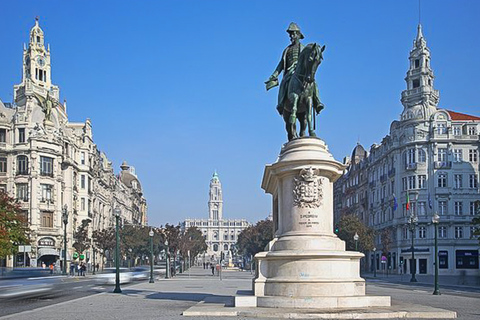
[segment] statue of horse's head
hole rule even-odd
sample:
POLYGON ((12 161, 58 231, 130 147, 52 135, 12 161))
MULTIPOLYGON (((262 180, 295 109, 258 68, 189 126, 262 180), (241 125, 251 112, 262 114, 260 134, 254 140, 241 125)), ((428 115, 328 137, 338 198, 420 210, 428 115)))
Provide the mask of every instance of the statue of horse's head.
POLYGON ((318 67, 323 59, 323 52, 325 49, 325 45, 321 46, 315 43, 307 45, 303 51, 307 55, 305 61, 305 69, 306 81, 310 83, 315 80, 315 74, 318 67))

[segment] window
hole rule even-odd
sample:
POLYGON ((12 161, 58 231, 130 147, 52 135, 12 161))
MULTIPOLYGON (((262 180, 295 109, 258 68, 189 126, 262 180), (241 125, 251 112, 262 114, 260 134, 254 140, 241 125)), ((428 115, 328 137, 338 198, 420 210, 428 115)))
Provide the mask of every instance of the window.
POLYGON ((438 176, 438 187, 443 188, 447 187, 447 174, 445 173, 440 173, 438 176))
POLYGON ((415 67, 415 68, 419 68, 420 64, 420 60, 418 59, 416 59, 414 63, 415 67))
POLYGON ((463 158, 462 149, 454 149, 453 154, 455 163, 456 162, 462 162, 463 158))
POLYGON ((477 175, 475 174, 470 174, 469 177, 469 188, 476 189, 478 186, 478 182, 477 175))
POLYGON ((409 190, 417 188, 416 187, 416 177, 414 176, 409 176, 408 179, 408 188, 409 190))
POLYGON ((418 215, 422 215, 422 216, 426 215, 426 202, 418 202, 418 215))
POLYGON ((86 177, 85 175, 81 175, 81 188, 84 189, 86 188, 86 177))
POLYGON ((448 269, 448 251, 438 251, 438 256, 439 268, 442 269, 448 269))
POLYGON ((438 234, 439 238, 447 238, 447 227, 443 226, 439 226, 441 227, 438 227, 438 234))
POLYGON ((408 149, 407 154, 407 164, 410 164, 415 163, 415 150, 413 147, 412 149, 408 149))
POLYGON ((214 232, 213 238, 214 240, 218 240, 218 233, 216 232, 214 232))
POLYGON ((28 157, 23 155, 21 155, 17 157, 17 175, 28 175, 28 157))
POLYGON ((25 128, 19 128, 18 131, 18 142, 20 143, 24 143, 25 141, 25 128))
POLYGON ((479 255, 478 250, 456 250, 456 268, 459 269, 478 269, 479 267, 479 255))
POLYGON ((224 251, 228 251, 228 245, 226 244, 224 244, 224 251))
POLYGON ((472 201, 471 200, 469 208, 471 209, 469 211, 470 215, 475 215, 477 210, 478 210, 478 208, 476 204, 476 202, 472 201))
POLYGON ((404 227, 403 229, 402 236, 403 240, 407 240, 408 238, 408 233, 409 231, 407 227, 404 227))
POLYGON ((454 209, 455 215, 463 215, 463 203, 460 201, 455 201, 454 204, 454 209))
POLYGON ((476 149, 470 149, 469 152, 469 161, 472 162, 477 162, 478 160, 478 153, 476 149))
POLYGON ((447 149, 445 148, 439 148, 438 151, 438 161, 441 162, 446 162, 447 160, 447 149))
POLYGON ((447 201, 445 200, 440 200, 438 203, 439 214, 442 215, 446 215, 447 213, 447 201))
POLYGON ((418 162, 426 162, 426 154, 424 150, 424 149, 419 148, 421 149, 418 149, 418 162))
POLYGON ((213 247, 213 251, 217 252, 218 250, 218 244, 214 244, 213 247))
POLYGON ((24 183, 22 183, 16 185, 16 196, 17 200, 26 202, 29 200, 28 193, 28 184, 24 183))
POLYGON ((417 88, 420 87, 420 80, 418 79, 414 79, 412 82, 412 84, 413 88, 417 88))
POLYGON ((438 124, 437 125, 437 134, 446 134, 447 132, 447 127, 445 123, 440 123, 438 124))
POLYGON ((425 189, 426 187, 426 175, 419 175, 418 178, 418 187, 421 189, 425 189))
POLYGON ((41 212, 40 216, 41 222, 41 227, 53 228, 53 212, 41 212))
POLYGON ((455 239, 462 239, 463 237, 463 227, 455 227, 455 239))
POLYGON ((0 129, 0 143, 5 143, 6 141, 6 129, 0 129))
POLYGON ((403 178, 402 179, 402 189, 403 191, 407 190, 407 178, 405 177, 403 178))
POLYGON ((228 240, 228 235, 226 232, 224 235, 224 240, 228 240))
POLYGON ((41 184, 40 187, 41 185, 42 200, 40 201, 45 202, 53 202, 52 191, 53 188, 52 185, 46 184, 41 184))
POLYGON ((457 136, 461 135, 461 127, 459 126, 454 126, 453 129, 453 133, 456 137, 457 136))
POLYGON ((81 198, 81 211, 85 211, 86 209, 86 202, 85 198, 81 198))
POLYGON ((0 157, 0 173, 6 173, 7 171, 7 158, 5 157, 0 157))
POLYGON ((426 227, 422 227, 424 226, 420 227, 419 228, 419 238, 424 239, 422 238, 426 238, 426 227))
POLYGON ((476 135, 476 128, 477 127, 472 126, 468 127, 468 135, 476 135))
POLYGON ((235 240, 235 235, 233 232, 231 235, 231 240, 235 240))
POLYGON ((455 174, 454 177, 454 188, 457 189, 461 189, 462 187, 462 175, 460 174, 455 174))
POLYGON ((84 165, 85 163, 85 152, 81 152, 80 157, 81 155, 81 164, 84 165))
POLYGON ((53 158, 40 156, 40 174, 43 176, 49 176, 53 177, 53 158))

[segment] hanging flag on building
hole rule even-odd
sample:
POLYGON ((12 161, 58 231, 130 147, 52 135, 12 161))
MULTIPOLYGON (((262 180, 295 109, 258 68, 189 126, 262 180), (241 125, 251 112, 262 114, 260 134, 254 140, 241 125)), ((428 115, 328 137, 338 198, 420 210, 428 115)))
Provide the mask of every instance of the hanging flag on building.
POLYGON ((407 189, 406 196, 406 209, 407 211, 410 210, 410 203, 408 190, 407 189))

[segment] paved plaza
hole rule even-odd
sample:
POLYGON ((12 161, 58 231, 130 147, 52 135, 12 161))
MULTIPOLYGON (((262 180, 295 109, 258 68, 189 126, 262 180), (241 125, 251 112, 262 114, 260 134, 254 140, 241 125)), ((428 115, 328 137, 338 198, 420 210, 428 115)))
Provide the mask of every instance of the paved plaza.
MULTIPOLYGON (((123 288, 123 294, 113 294, 111 286, 102 292, 73 300, 5 316, 0 319, 12 319, 19 320, 36 318, 40 315, 44 318, 52 320, 57 319, 96 319, 100 313, 104 319, 234 319, 226 315, 234 315, 237 308, 230 307, 234 297, 238 290, 250 290, 252 281, 252 274, 246 271, 226 270, 222 272, 222 279, 211 275, 210 271, 195 266, 190 271, 171 279, 157 279, 154 284, 144 282, 123 288), (186 317, 182 314, 197 309, 203 306, 211 310, 215 310, 224 315, 219 317, 203 316, 186 317)), ((423 311, 433 311, 439 308, 457 312, 458 318, 465 320, 480 319, 480 291, 478 287, 464 288, 459 286, 455 289, 445 289, 441 296, 432 296, 430 287, 419 285, 411 286, 408 282, 402 283, 390 283, 380 279, 367 280, 367 295, 390 295, 392 299, 392 308, 399 310, 409 310, 413 308, 423 311)), ((289 310, 279 308, 270 310, 268 319, 283 317, 289 310)), ((238 313, 238 319, 262 319, 257 315, 246 309, 242 312, 238 313)), ((316 318, 312 311, 303 314, 304 318, 316 318)))

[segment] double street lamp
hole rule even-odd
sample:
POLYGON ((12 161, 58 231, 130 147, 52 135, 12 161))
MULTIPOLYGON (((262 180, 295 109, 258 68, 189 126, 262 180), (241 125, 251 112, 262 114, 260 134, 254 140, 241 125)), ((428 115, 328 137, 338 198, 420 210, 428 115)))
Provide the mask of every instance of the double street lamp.
POLYGON ((120 287, 120 276, 119 269, 120 251, 119 244, 120 246, 119 235, 119 222, 121 211, 119 208, 114 208, 114 213, 116 221, 116 240, 115 261, 116 274, 115 281, 115 288, 113 292, 114 293, 122 293, 122 291, 120 287))
POLYGON ((150 278, 149 283, 154 283, 153 272, 153 238, 154 234, 153 229, 150 229, 149 235, 150 237, 150 247, 151 251, 150 264, 150 278))
POLYGON ((358 246, 359 236, 357 232, 356 232, 353 238, 354 238, 355 244, 355 250, 358 251, 358 246))
POLYGON ((169 279, 170 278, 169 273, 170 266, 169 259, 169 249, 168 245, 169 245, 167 238, 165 241, 166 251, 166 258, 165 256, 166 262, 166 272, 165 279, 169 279))
POLYGON ((410 227, 412 241, 411 248, 412 255, 410 267, 411 267, 411 272, 412 276, 410 280, 410 282, 417 282, 417 280, 415 276, 416 272, 416 265, 414 253, 414 243, 415 231, 416 225, 418 221, 418 217, 412 213, 408 219, 409 229, 410 227))
POLYGON ((434 225, 434 244, 435 250, 434 248, 435 262, 435 267, 434 286, 434 290, 433 295, 440 295, 439 286, 438 276, 439 276, 438 255, 438 226, 440 219, 439 214, 435 213, 432 218, 432 222, 434 225))
POLYGON ((374 253, 373 260, 373 267, 374 277, 376 277, 377 260, 376 255, 376 250, 377 250, 375 246, 373 249, 374 253))
POLYGON ((62 219, 64 226, 64 245, 63 264, 63 269, 62 273, 63 275, 67 275, 66 267, 67 261, 67 235, 66 230, 67 232, 68 216, 68 208, 66 204, 65 204, 62 210, 62 219))

